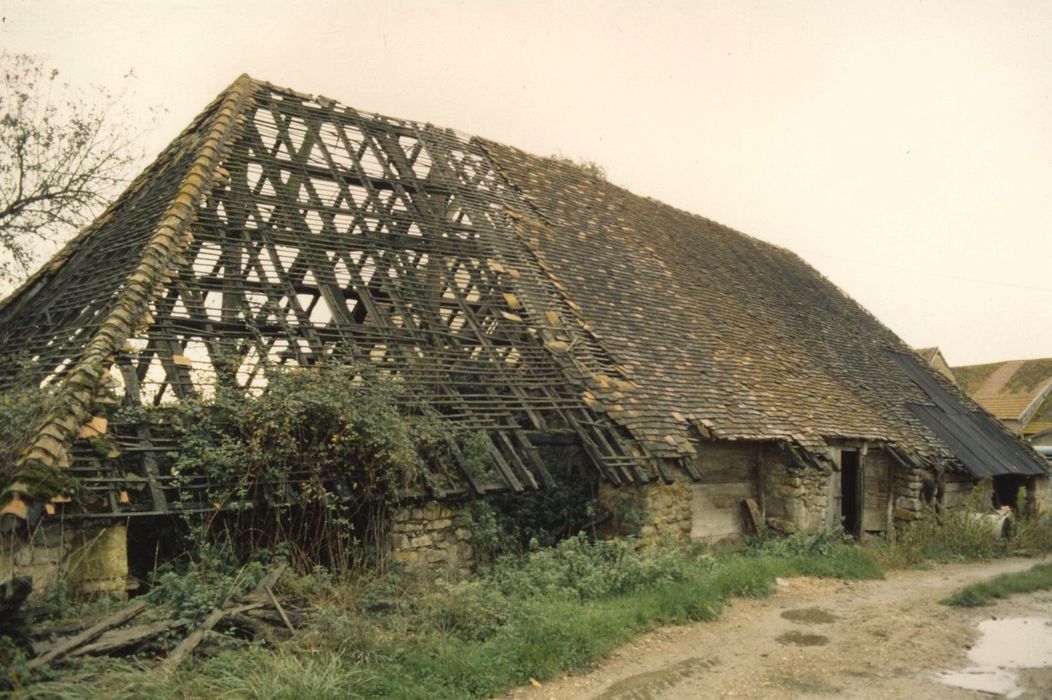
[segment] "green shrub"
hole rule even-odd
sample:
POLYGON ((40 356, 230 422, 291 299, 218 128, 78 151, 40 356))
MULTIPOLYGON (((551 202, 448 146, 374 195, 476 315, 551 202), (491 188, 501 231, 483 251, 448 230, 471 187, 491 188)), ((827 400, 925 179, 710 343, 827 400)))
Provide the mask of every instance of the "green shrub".
POLYGON ((562 541, 554 547, 534 550, 524 557, 506 557, 485 573, 486 577, 496 582, 505 594, 518 597, 555 597, 579 600, 591 600, 629 592, 647 586, 654 586, 684 580, 700 562, 671 547, 660 547, 648 552, 639 552, 634 540, 614 540, 590 541, 586 535, 580 534, 562 541))
POLYGON ((398 382, 372 376, 363 381, 365 370, 339 365, 310 368, 268 369, 266 389, 256 396, 237 386, 220 385, 212 397, 157 409, 122 407, 116 420, 126 426, 147 422, 153 430, 171 434, 179 449, 163 455, 161 470, 180 491, 188 511, 205 506, 215 510, 193 518, 190 526, 201 538, 226 540, 243 558, 260 549, 284 546, 297 569, 306 572, 320 564, 341 572, 366 564, 382 564, 391 511, 403 492, 425 489, 460 470, 452 446, 461 445, 465 458, 463 466, 480 476, 493 466, 478 445, 483 436, 455 429, 398 382))
POLYGON ((489 581, 471 580, 453 584, 439 583, 420 603, 417 613, 421 623, 429 625, 437 631, 449 634, 468 641, 481 641, 491 638, 506 624, 513 614, 514 602, 489 581))
POLYGON ((216 607, 228 605, 230 601, 253 590, 269 569, 276 565, 270 552, 259 552, 257 557, 245 564, 239 562, 230 548, 203 542, 196 548, 191 556, 169 562, 161 566, 151 578, 147 600, 154 604, 165 607, 173 617, 199 619, 216 607))
POLYGON ((870 545, 867 549, 882 566, 896 568, 916 565, 926 561, 947 562, 987 559, 1008 553, 1008 542, 999 538, 992 530, 987 522, 976 516, 990 511, 983 501, 983 494, 976 488, 962 507, 951 511, 925 511, 920 519, 912 522, 901 528, 891 537, 870 545))
POLYGON ((541 448, 541 456, 555 484, 541 490, 494 494, 478 504, 476 515, 481 517, 476 527, 483 543, 483 553, 490 556, 479 561, 489 561, 501 554, 523 554, 532 546, 549 547, 579 532, 593 530, 600 508, 595 496, 595 476, 590 467, 584 467, 576 458, 576 452, 551 448, 541 448))
POLYGON ((898 533, 893 546, 903 552, 908 563, 914 563, 927 560, 942 561, 962 561, 970 559, 986 559, 1003 550, 1002 544, 993 534, 988 525, 963 509, 940 517, 930 514, 908 525, 898 533))

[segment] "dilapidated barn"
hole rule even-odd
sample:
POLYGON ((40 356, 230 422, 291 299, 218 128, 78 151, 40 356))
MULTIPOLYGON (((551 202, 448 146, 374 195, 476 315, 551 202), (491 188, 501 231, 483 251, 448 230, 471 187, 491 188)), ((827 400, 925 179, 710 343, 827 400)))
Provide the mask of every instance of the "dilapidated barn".
MULTIPOLYGON (((485 480, 467 468, 435 475, 401 519, 429 532, 427 547, 449 543, 464 501, 495 491, 543 489, 552 479, 536 446, 555 442, 575 448, 597 482, 600 499, 627 493, 645 512, 642 537, 725 538, 747 531, 747 502, 767 525, 779 531, 816 530, 841 522, 852 533, 883 532, 980 477, 1001 473, 1044 474, 1044 463, 1008 431, 906 347, 897 337, 797 256, 698 216, 632 194, 574 166, 431 125, 372 114, 242 76, 216 99, 105 212, 0 306, 0 384, 43 383, 53 387, 56 399, 32 430, 16 463, 6 466, 2 506, 6 519, 23 523, 88 521, 109 525, 119 551, 121 526, 141 516, 213 507, 193 499, 193 484, 166 474, 156 455, 174 448, 160 435, 113 420, 113 405, 158 405, 203 394, 221 382, 261 390, 265 366, 353 362, 398 378, 445 420, 484 435, 496 469, 485 480), (81 481, 77 497, 48 491, 49 476, 59 471, 81 481), (103 457, 87 443, 105 435, 118 447, 103 457)), ((425 558, 439 564, 471 552, 449 553, 425 558)), ((414 540, 402 537, 406 559, 416 559, 414 540)))

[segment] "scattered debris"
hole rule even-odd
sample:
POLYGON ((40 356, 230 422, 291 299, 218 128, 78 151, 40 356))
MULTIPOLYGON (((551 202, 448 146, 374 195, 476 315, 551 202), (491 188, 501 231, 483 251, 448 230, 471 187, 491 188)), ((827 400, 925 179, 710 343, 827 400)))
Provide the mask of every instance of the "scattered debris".
POLYGON ((141 600, 107 617, 80 633, 62 640, 47 652, 29 661, 28 668, 34 670, 47 665, 53 661, 66 655, 78 647, 93 641, 104 632, 121 625, 143 612, 148 605, 145 601, 141 600))
POLYGON ((211 630, 226 616, 239 614, 262 607, 262 603, 250 603, 227 609, 217 608, 213 610, 199 627, 198 627, 177 646, 164 662, 165 669, 170 671, 177 667, 203 640, 206 634, 211 630))
MULTIPOLYGON (((288 566, 283 565, 269 572, 250 593, 235 601, 227 601, 213 609, 204 620, 196 622, 185 618, 161 618, 135 625, 124 626, 144 613, 148 619, 161 611, 140 599, 107 616, 85 629, 64 627, 35 630, 29 636, 37 640, 25 647, 34 655, 27 664, 29 670, 37 670, 69 658, 91 655, 122 655, 167 648, 176 637, 172 634, 185 628, 192 630, 167 653, 162 667, 169 672, 189 658, 211 630, 221 627, 239 637, 269 640, 278 634, 286 636, 306 621, 305 612, 287 609, 272 590, 288 566), (56 640, 47 637, 61 635, 56 640)), ((32 588, 31 580, 14 579, 0 585, 0 630, 23 630, 26 612, 22 605, 32 588)))

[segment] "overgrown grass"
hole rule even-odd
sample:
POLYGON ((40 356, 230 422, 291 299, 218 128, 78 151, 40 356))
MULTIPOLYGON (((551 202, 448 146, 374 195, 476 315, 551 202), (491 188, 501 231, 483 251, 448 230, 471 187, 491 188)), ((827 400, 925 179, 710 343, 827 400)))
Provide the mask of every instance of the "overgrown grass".
POLYGON ((75 662, 56 677, 21 689, 19 698, 179 698, 205 696, 264 698, 484 698, 534 678, 542 681, 595 662, 635 636, 661 625, 716 619, 728 598, 767 596, 777 577, 799 575, 869 578, 882 576, 879 568, 863 551, 832 536, 804 537, 750 545, 744 552, 713 555, 703 550, 659 547, 641 553, 628 541, 591 542, 579 535, 553 547, 499 560, 470 579, 451 582, 410 580, 395 573, 366 584, 338 583, 318 574, 285 583, 286 589, 325 602, 310 627, 270 650, 256 646, 229 648, 213 643, 213 657, 200 659, 167 677, 146 660, 92 660, 75 662))
MULTIPOLYGON (((997 537, 986 522, 975 517, 975 513, 980 513, 986 510, 975 501, 960 509, 941 513, 927 512, 925 516, 901 529, 893 538, 870 543, 865 550, 885 569, 905 568, 927 562, 957 562, 988 559, 1011 553, 1009 541, 997 537)), ((1033 537, 1037 539, 1044 536, 1035 530, 1033 537)), ((1048 532, 1052 534, 1052 528, 1047 528, 1048 532)))
POLYGON ((940 602, 946 605, 958 607, 976 607, 989 604, 995 599, 1000 599, 1016 593, 1025 593, 1041 590, 1052 589, 1052 564, 1039 564, 1025 571, 1001 574, 988 580, 966 586, 940 602))
POLYGON ((1017 523, 1013 537, 1013 550, 1020 554, 1027 554, 1044 553, 1052 551, 1052 512, 1047 512, 1027 517, 1017 523))

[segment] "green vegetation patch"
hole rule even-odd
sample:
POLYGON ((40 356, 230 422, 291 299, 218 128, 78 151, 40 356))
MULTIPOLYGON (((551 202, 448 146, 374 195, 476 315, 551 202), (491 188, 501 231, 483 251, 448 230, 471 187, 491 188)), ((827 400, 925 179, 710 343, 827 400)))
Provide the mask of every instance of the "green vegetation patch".
MULTIPOLYGON (((728 598, 765 596, 773 590, 776 577, 807 575, 871 578, 882 573, 860 549, 833 536, 796 537, 776 542, 751 544, 745 551, 712 554, 701 548, 662 546, 640 551, 632 541, 592 541, 580 534, 555 546, 503 557, 470 578, 457 581, 415 579, 395 570, 380 578, 336 580, 319 572, 282 581, 283 593, 304 598, 319 606, 312 623, 290 640, 267 647, 215 643, 196 660, 165 677, 149 659, 74 660, 52 678, 23 687, 15 696, 31 698, 177 698, 207 696, 262 698, 482 698, 534 679, 542 681, 592 664, 637 635, 662 625, 716 619, 728 598)), ((189 614, 197 607, 182 587, 166 579, 153 597, 189 614)), ((258 572, 256 566, 235 580, 252 580, 258 572)))
POLYGON ((940 602, 945 605, 959 607, 975 607, 992 604, 993 600, 1007 597, 1013 594, 1052 589, 1052 564, 1041 564, 1024 571, 998 575, 988 580, 966 586, 940 602))

